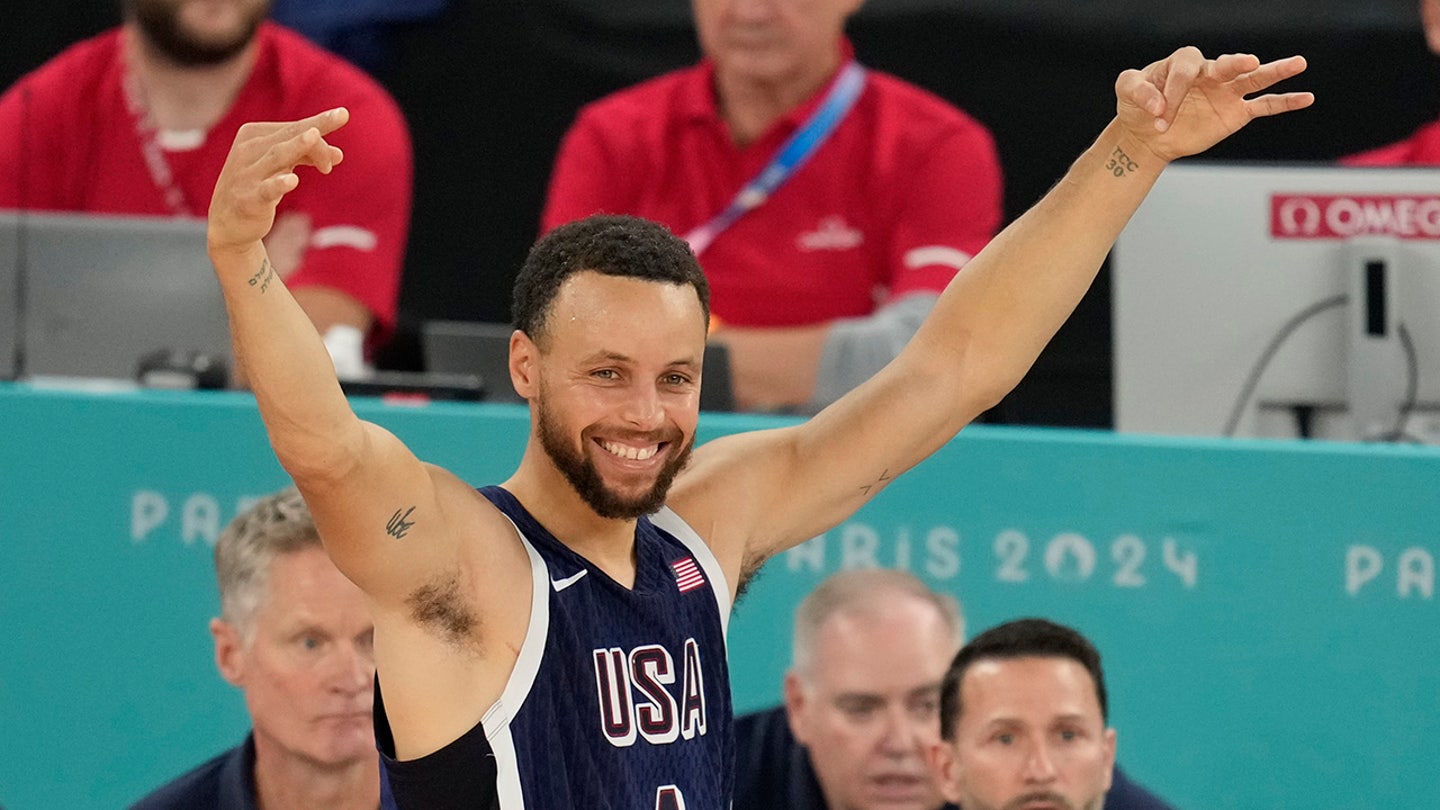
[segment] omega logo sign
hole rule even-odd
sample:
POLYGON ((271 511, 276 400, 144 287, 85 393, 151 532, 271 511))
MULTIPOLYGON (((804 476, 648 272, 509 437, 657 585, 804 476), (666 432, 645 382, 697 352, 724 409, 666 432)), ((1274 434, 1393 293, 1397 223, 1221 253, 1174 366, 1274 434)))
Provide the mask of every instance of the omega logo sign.
POLYGON ((1380 235, 1411 239, 1440 239, 1440 195, 1306 195, 1276 194, 1271 196, 1271 237, 1279 239, 1338 239, 1366 235, 1380 235))

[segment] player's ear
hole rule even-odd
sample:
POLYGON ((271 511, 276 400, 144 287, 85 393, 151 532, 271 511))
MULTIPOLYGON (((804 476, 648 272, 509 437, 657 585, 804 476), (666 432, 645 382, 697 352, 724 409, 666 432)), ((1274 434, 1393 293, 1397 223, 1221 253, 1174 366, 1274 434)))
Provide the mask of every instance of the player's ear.
POLYGON ((526 400, 532 399, 538 391, 538 365, 540 350, 534 340, 522 330, 516 329, 511 336, 509 346, 509 369, 511 382, 518 394, 526 400))

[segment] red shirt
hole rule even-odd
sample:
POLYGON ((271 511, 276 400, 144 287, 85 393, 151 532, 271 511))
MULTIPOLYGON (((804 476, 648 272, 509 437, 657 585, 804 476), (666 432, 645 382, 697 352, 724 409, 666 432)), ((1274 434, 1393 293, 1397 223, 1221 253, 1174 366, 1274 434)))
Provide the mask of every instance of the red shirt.
POLYGON ((408 130, 397 105, 379 85, 361 71, 288 30, 267 22, 261 26, 255 67, 230 109, 195 148, 163 151, 182 213, 166 200, 166 189, 146 165, 141 135, 124 90, 124 47, 120 28, 73 46, 18 82, 0 98, 0 207, 138 215, 205 217, 218 173, 240 126, 247 121, 298 119, 341 104, 350 109, 351 123, 328 138, 345 152, 345 160, 328 178, 301 168, 301 185, 282 200, 277 213, 304 212, 311 220, 312 238, 299 270, 286 281, 293 288, 314 285, 337 289, 361 301, 376 317, 376 340, 392 329, 411 204, 412 160, 408 130))
POLYGON ((1440 122, 1434 122, 1419 129, 1408 139, 1400 142, 1342 158, 1340 162, 1346 165, 1365 166, 1430 165, 1440 165, 1440 122))
MULTIPOLYGON (((712 290, 712 309, 723 322, 739 326, 796 326, 870 314, 880 304, 915 291, 940 291, 958 269, 992 237, 1001 223, 1001 174, 991 135, 982 125, 939 98, 894 77, 869 70, 865 88, 848 115, 813 156, 769 200, 734 223, 700 257, 712 290)), ((631 214, 662 222, 680 237, 717 214, 761 170, 822 101, 829 87, 780 119, 747 148, 736 147, 717 108, 711 63, 704 62, 621 91, 584 107, 563 141, 554 169, 542 222, 543 231, 596 212, 631 214)))

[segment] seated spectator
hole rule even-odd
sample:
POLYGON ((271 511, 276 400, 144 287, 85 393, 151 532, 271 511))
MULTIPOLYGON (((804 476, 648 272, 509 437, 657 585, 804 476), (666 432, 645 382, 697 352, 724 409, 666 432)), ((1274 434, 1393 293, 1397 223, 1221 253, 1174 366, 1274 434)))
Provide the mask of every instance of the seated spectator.
POLYGON ((124 22, 119 28, 75 45, 19 81, 0 97, 0 208, 205 218, 214 184, 239 127, 246 121, 296 119, 328 107, 347 106, 355 123, 335 140, 351 159, 325 184, 306 184, 283 200, 267 243, 274 265, 334 352, 353 347, 336 361, 355 366, 362 337, 373 347, 392 332, 411 203, 412 160, 408 129, 396 104, 372 78, 296 34, 265 20, 270 0, 123 0, 124 22))
MULTIPOLYGON (((1405 140, 1344 158, 1340 161, 1348 165, 1368 166, 1419 165, 1440 165, 1440 120, 1422 127, 1405 140)), ((1433 53, 1440 55, 1440 0, 1419 0, 1420 12, 1428 46, 1433 53)))
POLYGON ((987 630, 961 649, 947 671, 941 693, 940 730, 943 742, 931 746, 932 765, 945 798, 967 810, 1034 807, 1092 810, 1126 808, 1164 809, 1167 805, 1121 777, 1115 765, 1116 733, 1108 724, 1108 704, 1099 654, 1090 642, 1074 630, 1040 619, 1021 619, 987 630))
MULTIPOLYGON (((925 763, 928 750, 939 743, 939 697, 946 667, 963 640, 963 620, 953 598, 933 591, 912 575, 893 570, 877 569, 840 573, 826 580, 802 601, 795 618, 794 663, 784 682, 785 706, 738 717, 735 810, 877 810, 951 810, 925 763)), ((1117 767, 1105 806, 1112 809, 1163 810, 1165 804, 1125 778, 1117 767)))
POLYGON ((374 673, 372 646, 373 627, 362 592, 338 571, 325 552, 312 519, 298 491, 290 487, 260 501, 229 524, 214 548, 222 616, 211 621, 217 666, 226 680, 243 690, 253 729, 243 743, 174 780, 135 804, 133 810, 195 810, 199 808, 311 808, 376 810, 381 800, 381 779, 371 714, 374 673))
POLYGON ((555 163, 542 222, 543 231, 597 212, 633 214, 660 222, 691 242, 711 286, 714 339, 728 345, 737 403, 743 409, 816 411, 865 380, 894 358, 919 326, 945 284, 995 233, 1001 222, 1001 173, 988 129, 946 102, 892 76, 860 67, 842 29, 861 0, 820 0, 804 3, 751 3, 732 0, 693 0, 694 16, 703 62, 630 88, 585 107, 565 137, 555 163), (770 175, 787 177, 775 188, 770 175))

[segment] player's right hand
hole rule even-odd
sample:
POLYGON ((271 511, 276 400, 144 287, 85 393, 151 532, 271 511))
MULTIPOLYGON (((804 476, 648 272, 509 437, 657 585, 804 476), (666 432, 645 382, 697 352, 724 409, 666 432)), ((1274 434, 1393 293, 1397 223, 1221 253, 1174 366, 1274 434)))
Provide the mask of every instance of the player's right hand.
POLYGON ((211 252, 245 252, 264 238, 273 225, 277 206, 283 196, 298 186, 299 178, 295 171, 298 166, 312 166, 327 175, 343 158, 342 151, 324 139, 349 121, 348 111, 341 106, 298 121, 247 123, 240 128, 216 183, 209 210, 207 239, 211 252))

